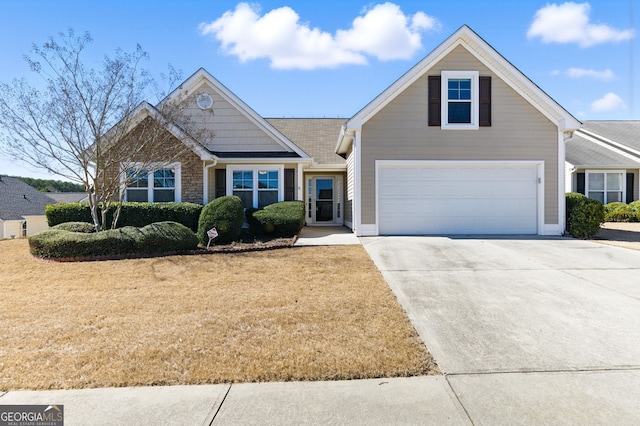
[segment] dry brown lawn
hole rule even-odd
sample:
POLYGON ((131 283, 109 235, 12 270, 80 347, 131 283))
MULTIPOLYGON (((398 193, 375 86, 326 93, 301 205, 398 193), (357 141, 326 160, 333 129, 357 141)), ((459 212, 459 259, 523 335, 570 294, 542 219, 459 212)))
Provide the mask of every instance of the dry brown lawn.
POLYGON ((0 390, 33 389, 60 389, 121 386, 194 384, 230 382, 346 379, 438 374, 438 370, 394 296, 361 246, 303 247, 262 252, 165 257, 145 259, 75 263, 44 262, 30 256, 26 240, 0 240, 0 390))

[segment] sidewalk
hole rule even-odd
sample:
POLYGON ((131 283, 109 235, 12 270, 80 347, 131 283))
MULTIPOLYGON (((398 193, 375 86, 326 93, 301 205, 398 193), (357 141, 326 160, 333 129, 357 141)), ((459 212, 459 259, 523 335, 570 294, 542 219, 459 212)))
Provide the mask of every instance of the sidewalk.
POLYGON ((357 245, 361 244, 359 240, 351 230, 343 226, 321 226, 311 227, 305 226, 302 230, 294 246, 309 246, 332 245, 357 245))
POLYGON ((64 405, 65 426, 84 425, 248 425, 383 424, 408 424, 471 425, 443 375, 423 377, 324 382, 257 383, 162 387, 116 388, 59 391, 22 391, 10 392, 0 397, 0 405, 21 404, 64 405))

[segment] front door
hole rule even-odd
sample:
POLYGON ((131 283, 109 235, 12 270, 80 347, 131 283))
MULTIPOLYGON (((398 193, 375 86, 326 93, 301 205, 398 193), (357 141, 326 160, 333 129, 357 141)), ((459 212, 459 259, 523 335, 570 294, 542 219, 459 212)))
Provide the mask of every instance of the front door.
POLYGON ((307 222, 311 225, 337 225, 342 224, 342 219, 340 210, 339 181, 338 177, 332 176, 314 176, 307 179, 307 222))

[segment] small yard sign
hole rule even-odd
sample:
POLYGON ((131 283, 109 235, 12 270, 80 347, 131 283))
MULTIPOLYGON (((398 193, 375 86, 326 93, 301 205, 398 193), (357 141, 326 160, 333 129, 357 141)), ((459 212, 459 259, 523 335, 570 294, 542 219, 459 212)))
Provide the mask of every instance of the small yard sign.
POLYGON ((216 228, 215 227, 207 231, 207 234, 209 238, 209 241, 207 245, 207 248, 209 248, 211 241, 217 237, 218 237, 218 233, 216 228))

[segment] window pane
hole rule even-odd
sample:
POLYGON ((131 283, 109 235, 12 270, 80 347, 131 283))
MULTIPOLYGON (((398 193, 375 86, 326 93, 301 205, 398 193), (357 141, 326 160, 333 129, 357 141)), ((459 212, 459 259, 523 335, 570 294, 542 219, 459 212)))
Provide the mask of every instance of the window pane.
POLYGON ((253 189, 253 171, 233 171, 233 189, 253 189))
POLYGON ((456 102, 450 102, 448 105, 448 123, 471 123, 471 103, 462 102, 464 103, 456 102))
POLYGON ((154 188, 175 188, 175 169, 162 169, 154 171, 154 188))
POLYGON ((258 184, 260 189, 278 189, 278 171, 258 171, 258 184))
POLYGON ((153 196, 154 202, 171 202, 175 201, 175 190, 173 189, 155 189, 154 192, 153 196))
POLYGON ((448 100, 471 100, 471 79, 448 79, 448 100))
POLYGON ((126 173, 127 173, 127 179, 131 183, 129 183, 128 187, 137 188, 146 188, 148 185, 148 176, 146 171, 139 171, 132 169, 128 169, 126 173))
POLYGON ((620 173, 607 173, 606 178, 607 189, 608 191, 612 191, 613 190, 618 191, 622 189, 622 174, 620 173))
POLYGON ((146 189, 127 189, 126 196, 127 201, 132 202, 147 202, 148 200, 148 193, 146 189))
POLYGON ((602 202, 604 203, 605 202, 604 197, 604 192, 593 191, 589 191, 588 193, 588 197, 602 202))
POLYGON ((602 173, 589 173, 588 176, 589 176, 588 181, 588 188, 591 190, 604 190, 604 174, 602 173))
POLYGON ((261 208, 274 203, 278 202, 278 193, 279 192, 270 190, 268 191, 259 191, 258 196, 258 207, 261 208))
POLYGON ((253 207, 253 191, 241 190, 234 190, 232 195, 238 196, 242 201, 244 208, 249 208, 253 207))
POLYGON ((616 191, 614 192, 607 192, 607 198, 606 203, 615 202, 622 202, 622 192, 616 191))

